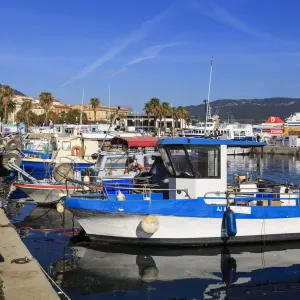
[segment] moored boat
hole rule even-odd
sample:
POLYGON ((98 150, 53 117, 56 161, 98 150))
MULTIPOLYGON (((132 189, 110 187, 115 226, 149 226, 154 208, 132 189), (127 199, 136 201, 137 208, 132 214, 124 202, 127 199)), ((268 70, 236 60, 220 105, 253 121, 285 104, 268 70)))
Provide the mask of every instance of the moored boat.
POLYGON ((231 189, 227 186, 227 147, 265 146, 265 143, 231 141, 227 140, 188 138, 160 139, 157 145, 164 163, 169 172, 169 184, 167 198, 157 187, 155 193, 146 188, 141 194, 133 193, 119 199, 115 194, 98 200, 91 195, 84 195, 65 198, 65 205, 72 211, 87 234, 92 239, 117 243, 185 245, 207 245, 290 240, 296 240, 300 238, 299 228, 300 222, 299 190, 290 190, 283 186, 276 186, 271 190, 262 188, 256 183, 242 183, 238 186, 231 189))
MULTIPOLYGON (((89 168, 68 175, 72 177, 75 175, 79 175, 73 183, 69 181, 66 185, 64 178, 59 178, 58 182, 54 180, 48 183, 44 182, 15 182, 14 186, 18 189, 24 192, 39 205, 49 205, 57 202, 68 193, 79 192, 86 190, 96 189, 101 190, 101 186, 88 187, 86 183, 93 182, 98 182, 102 181, 106 185, 110 183, 132 186, 134 176, 142 170, 147 172, 150 168, 153 161, 153 156, 157 156, 159 154, 154 152, 154 148, 158 139, 151 137, 142 137, 138 138, 123 139, 115 138, 114 137, 112 146, 114 150, 122 149, 121 151, 113 152, 100 152, 95 165, 93 169, 89 168), (142 147, 148 150, 146 153, 142 152, 129 151, 130 149, 142 147), (84 180, 85 174, 88 177, 84 180)), ((63 170, 63 173, 70 173, 67 171, 63 170)), ((121 190, 125 193, 129 191, 121 190)), ((59 169, 57 173, 61 173, 59 169)))

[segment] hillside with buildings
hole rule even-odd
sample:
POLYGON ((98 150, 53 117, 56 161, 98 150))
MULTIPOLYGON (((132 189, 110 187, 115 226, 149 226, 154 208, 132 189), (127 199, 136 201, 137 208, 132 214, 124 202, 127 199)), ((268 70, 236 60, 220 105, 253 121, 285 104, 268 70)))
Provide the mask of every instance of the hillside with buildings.
MULTIPOLYGON (((29 96, 25 96, 22 92, 17 94, 15 94, 11 100, 15 103, 15 110, 8 115, 8 122, 15 123, 17 114, 21 109, 22 105, 25 101, 32 101, 32 107, 31 111, 37 115, 41 115, 45 114, 45 110, 40 104, 39 98, 29 96)), ((50 112, 53 112, 58 117, 71 111, 81 110, 81 105, 72 105, 63 103, 59 100, 55 99, 51 107, 50 108, 50 112)), ((117 107, 101 105, 101 102, 96 111, 96 122, 105 123, 109 123, 111 116, 117 109, 117 107)), ((94 108, 90 105, 84 105, 82 108, 83 112, 86 116, 87 119, 87 123, 94 123, 94 108)), ((126 108, 121 108, 120 111, 122 115, 128 115, 132 111, 126 108)))
MULTIPOLYGON (((288 117, 292 114, 296 112, 300 112, 300 98, 274 97, 275 98, 253 99, 238 99, 240 100, 227 99, 212 101, 210 104, 213 113, 218 114, 222 120, 226 120, 232 117, 237 121, 242 122, 264 122, 270 115, 274 115, 284 119, 288 117)), ((203 119, 205 118, 205 104, 198 105, 189 105, 184 108, 189 112, 191 116, 203 119)))

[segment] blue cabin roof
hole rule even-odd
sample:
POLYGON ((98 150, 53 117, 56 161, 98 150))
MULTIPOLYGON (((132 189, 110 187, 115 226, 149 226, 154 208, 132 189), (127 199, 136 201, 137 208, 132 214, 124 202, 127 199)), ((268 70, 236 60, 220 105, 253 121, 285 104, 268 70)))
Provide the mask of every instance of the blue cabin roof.
POLYGON ((184 137, 180 138, 166 138, 158 140, 157 145, 157 146, 170 145, 227 145, 227 147, 262 147, 268 145, 266 144, 268 143, 264 142, 244 141, 219 139, 205 138, 191 138, 184 137))

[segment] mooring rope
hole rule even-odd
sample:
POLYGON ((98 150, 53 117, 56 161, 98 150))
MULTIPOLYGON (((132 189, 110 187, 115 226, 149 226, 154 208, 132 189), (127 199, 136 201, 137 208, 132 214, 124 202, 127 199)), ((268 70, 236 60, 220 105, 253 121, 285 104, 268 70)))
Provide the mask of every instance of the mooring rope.
POLYGON ((38 265, 42 271, 45 275, 51 282, 59 291, 58 294, 60 294, 64 295, 64 296, 67 300, 71 300, 71 298, 60 288, 52 278, 44 269, 34 257, 31 257, 31 259, 33 259, 38 265))

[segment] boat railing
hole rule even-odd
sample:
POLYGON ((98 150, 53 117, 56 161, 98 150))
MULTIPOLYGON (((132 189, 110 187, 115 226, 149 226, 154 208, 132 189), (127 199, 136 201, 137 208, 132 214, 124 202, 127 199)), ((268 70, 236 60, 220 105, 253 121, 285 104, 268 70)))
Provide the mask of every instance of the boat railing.
POLYGON ((230 190, 226 192, 221 192, 217 191, 205 193, 204 196, 205 200, 227 200, 228 203, 232 205, 246 205, 271 206, 276 202, 284 205, 287 201, 294 201, 294 204, 286 203, 292 206, 296 205, 300 205, 300 197, 299 192, 295 193, 290 193, 268 192, 249 192, 237 192, 230 190), (267 201, 266 204, 262 202, 267 201))
POLYGON ((124 190, 128 191, 137 192, 149 195, 153 192, 153 190, 156 192, 173 191, 177 192, 179 194, 183 192, 187 198, 192 199, 188 192, 188 189, 178 189, 162 188, 158 188, 157 185, 137 183, 122 183, 118 182, 114 183, 108 182, 110 183, 100 182, 86 182, 74 179, 68 178, 66 181, 66 186, 67 192, 69 195, 68 191, 67 182, 70 182, 79 185, 83 186, 88 187, 92 190, 96 188, 103 191, 105 195, 109 194, 107 190, 109 189, 116 190, 124 190))

